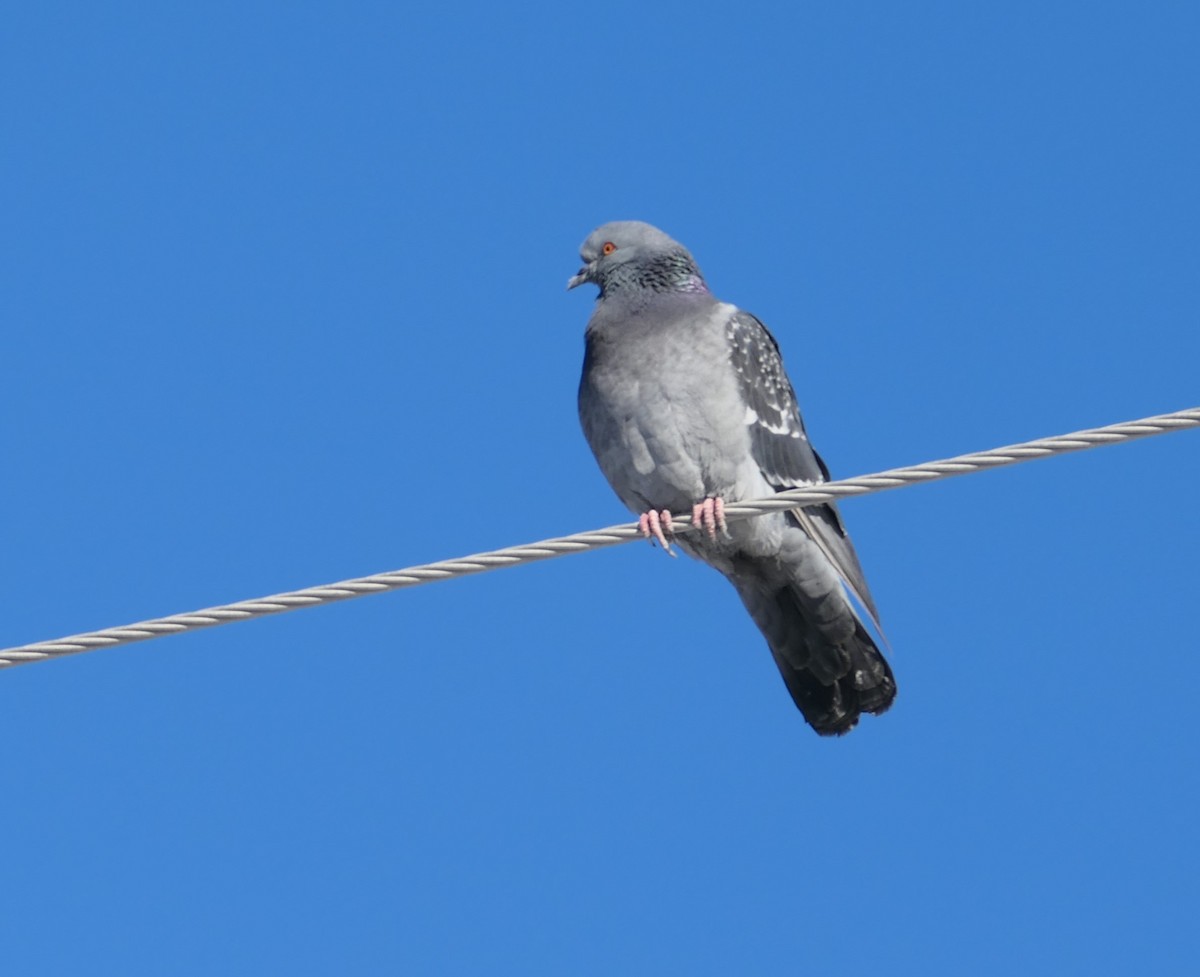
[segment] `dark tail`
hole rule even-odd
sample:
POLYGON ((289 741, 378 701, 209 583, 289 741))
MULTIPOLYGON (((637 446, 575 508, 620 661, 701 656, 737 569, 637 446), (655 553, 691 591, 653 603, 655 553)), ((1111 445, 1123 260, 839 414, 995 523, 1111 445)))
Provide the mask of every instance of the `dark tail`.
POLYGON ((767 640, 784 681, 797 707, 814 730, 820 735, 841 735, 853 729, 862 713, 881 714, 891 706, 897 691, 891 668, 842 593, 830 594, 820 601, 800 597, 790 585, 775 590, 744 579, 733 579, 744 604, 767 640))

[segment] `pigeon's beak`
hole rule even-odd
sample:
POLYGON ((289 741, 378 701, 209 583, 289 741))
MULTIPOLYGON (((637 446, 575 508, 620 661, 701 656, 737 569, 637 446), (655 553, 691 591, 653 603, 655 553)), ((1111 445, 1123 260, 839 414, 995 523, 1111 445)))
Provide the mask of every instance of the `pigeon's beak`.
POLYGON ((594 268, 594 264, 589 264, 581 268, 577 274, 568 280, 567 289, 570 290, 578 286, 591 281, 594 268))

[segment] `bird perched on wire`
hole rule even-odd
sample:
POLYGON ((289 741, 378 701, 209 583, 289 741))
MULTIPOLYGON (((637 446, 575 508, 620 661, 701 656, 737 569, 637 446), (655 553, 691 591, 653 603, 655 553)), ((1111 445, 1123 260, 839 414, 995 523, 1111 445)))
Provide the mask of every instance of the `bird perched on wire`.
POLYGON ((809 442, 776 342, 758 318, 713 297, 690 251, 657 228, 639 221, 606 223, 590 234, 580 249, 584 266, 568 283, 568 289, 590 282, 600 289, 586 332, 586 349, 578 406, 584 432, 602 471, 622 502, 638 515, 642 533, 670 551, 672 537, 684 551, 716 568, 731 582, 766 639, 788 689, 807 722, 821 735, 839 735, 853 728, 862 713, 882 714, 892 703, 897 692, 891 669, 845 593, 848 587, 878 626, 877 610, 851 542, 833 502, 726 523, 723 504, 826 481, 829 473, 809 442), (671 513, 690 512, 699 530, 674 537, 671 513))

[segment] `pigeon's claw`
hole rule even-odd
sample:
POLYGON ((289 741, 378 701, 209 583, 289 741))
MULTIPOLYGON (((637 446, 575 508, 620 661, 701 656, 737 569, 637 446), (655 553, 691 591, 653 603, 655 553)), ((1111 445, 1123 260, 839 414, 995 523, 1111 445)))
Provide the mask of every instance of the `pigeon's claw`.
POLYGON ((724 511, 724 502, 721 497, 707 498, 695 504, 693 508, 692 519, 692 526, 703 528, 710 539, 715 539, 718 529, 723 536, 728 536, 727 526, 724 511))
POLYGON ((639 529, 644 538, 651 540, 657 540, 664 550, 670 555, 675 556, 667 537, 673 534, 672 516, 669 510, 664 509, 660 511, 650 510, 640 516, 638 522, 639 529))

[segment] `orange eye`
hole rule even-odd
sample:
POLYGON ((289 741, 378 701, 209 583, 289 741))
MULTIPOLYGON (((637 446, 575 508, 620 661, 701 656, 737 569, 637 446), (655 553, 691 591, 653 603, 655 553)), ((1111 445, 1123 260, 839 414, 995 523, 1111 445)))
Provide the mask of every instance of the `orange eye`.
POLYGON ((617 249, 615 244, 610 241, 603 244, 601 251, 604 255, 608 255, 612 253, 617 249))

